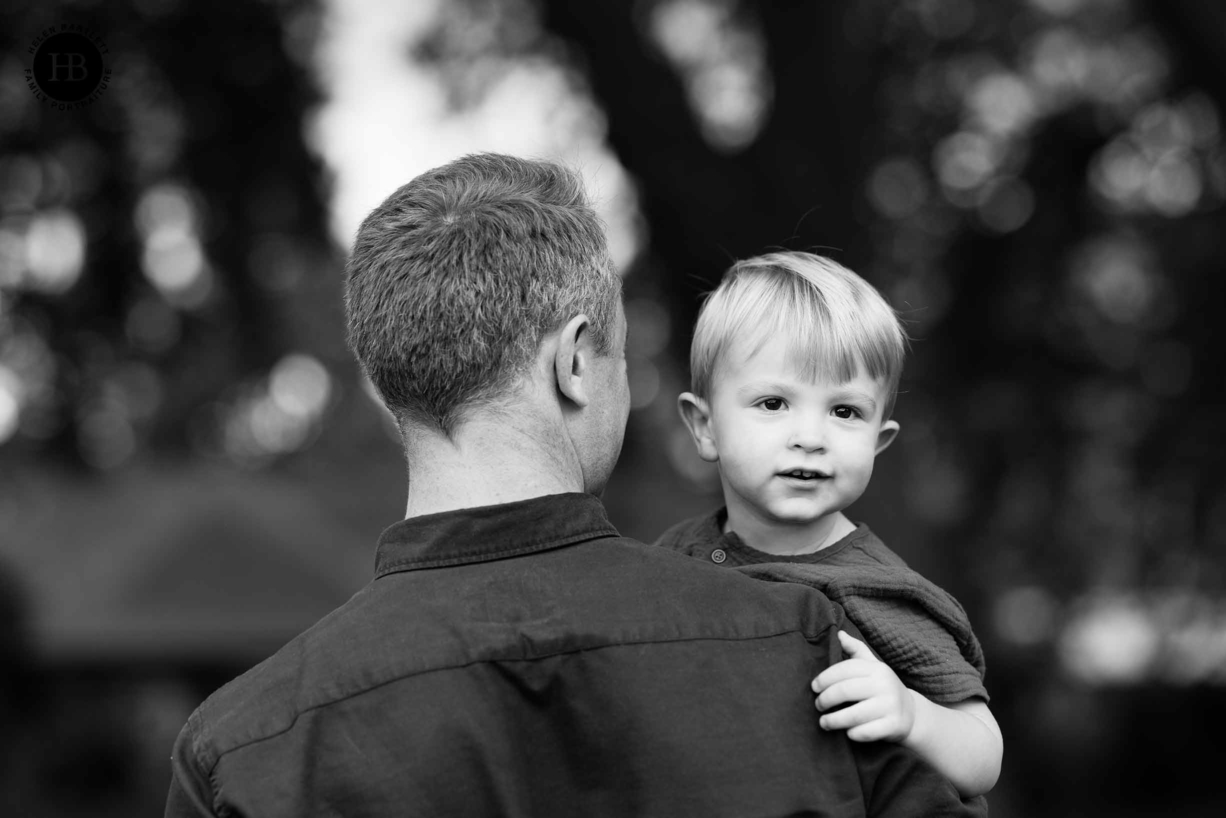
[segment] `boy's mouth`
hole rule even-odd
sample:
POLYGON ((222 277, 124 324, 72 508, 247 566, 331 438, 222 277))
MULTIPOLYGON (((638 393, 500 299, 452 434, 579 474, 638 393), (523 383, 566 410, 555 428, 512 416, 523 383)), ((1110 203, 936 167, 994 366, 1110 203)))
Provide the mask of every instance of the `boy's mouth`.
POLYGON ((831 476, 825 472, 797 469, 786 471, 780 473, 781 476, 804 480, 813 480, 826 479, 831 476))

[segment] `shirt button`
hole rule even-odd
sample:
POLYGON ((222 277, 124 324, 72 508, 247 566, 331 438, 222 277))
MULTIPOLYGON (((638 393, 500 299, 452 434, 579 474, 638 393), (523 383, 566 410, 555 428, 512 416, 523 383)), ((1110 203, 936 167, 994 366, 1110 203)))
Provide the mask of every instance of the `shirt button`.
POLYGON ((711 557, 712 561, 717 564, 721 564, 725 562, 727 558, 727 555, 725 551, 721 549, 716 549, 712 552, 711 557))

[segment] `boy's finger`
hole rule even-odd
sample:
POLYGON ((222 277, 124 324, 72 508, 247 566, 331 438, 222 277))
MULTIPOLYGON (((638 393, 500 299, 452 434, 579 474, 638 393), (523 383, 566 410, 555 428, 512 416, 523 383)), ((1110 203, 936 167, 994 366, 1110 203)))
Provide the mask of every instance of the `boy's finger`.
POLYGON ((814 678, 811 684, 811 688, 818 693, 838 682, 861 677, 867 674, 869 670, 861 661, 853 659, 846 659, 831 666, 814 678))
POLYGON ((862 659, 873 661, 880 661, 868 647, 865 643, 840 630, 838 636, 841 645, 849 658, 862 659))
POLYGON ((860 702, 872 697, 874 691, 869 681, 862 678, 855 678, 842 681, 822 691, 815 699, 817 708, 824 712, 848 702, 860 702))
POLYGON ((871 742, 880 740, 886 737, 888 732, 883 726, 882 720, 878 719, 869 720, 862 724, 854 725, 848 729, 847 735, 850 740, 858 742, 871 742))
POLYGON ((868 703, 862 702, 833 713, 823 714, 819 720, 820 727, 826 730, 836 730, 854 728, 868 723, 877 718, 868 703))

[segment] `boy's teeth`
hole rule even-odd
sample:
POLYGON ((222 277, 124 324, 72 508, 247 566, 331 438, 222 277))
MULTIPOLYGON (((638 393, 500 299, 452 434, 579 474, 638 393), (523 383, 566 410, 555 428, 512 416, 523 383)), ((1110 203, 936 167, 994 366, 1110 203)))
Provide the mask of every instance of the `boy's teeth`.
POLYGON ((808 480, 823 479, 830 476, 818 471, 809 471, 798 469, 780 473, 786 476, 801 479, 810 479, 808 480))

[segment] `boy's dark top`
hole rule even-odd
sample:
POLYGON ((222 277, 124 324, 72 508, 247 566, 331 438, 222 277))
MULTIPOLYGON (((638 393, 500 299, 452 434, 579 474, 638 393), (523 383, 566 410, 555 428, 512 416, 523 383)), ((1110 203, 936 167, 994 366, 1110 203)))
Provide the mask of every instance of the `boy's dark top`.
POLYGON ((668 529, 655 543, 711 563, 735 568, 759 579, 806 584, 816 588, 844 608, 849 619, 861 630, 871 648, 895 671, 904 684, 934 702, 947 705, 978 697, 989 700, 983 681, 985 666, 982 650, 963 609, 954 597, 912 570, 863 524, 831 546, 810 554, 783 556, 762 552, 747 545, 734 533, 723 533, 727 512, 723 507, 714 513, 691 518, 668 529))
POLYGON ((839 608, 805 586, 757 583, 617 535, 597 498, 566 494, 410 519, 391 526, 380 539, 373 583, 266 661, 215 693, 192 715, 174 747, 168 815, 300 816, 319 815, 502 815, 847 815, 918 816, 983 814, 978 805, 963 805, 953 787, 914 754, 890 743, 858 744, 818 728, 808 680, 841 655, 834 631, 844 623, 839 608))

